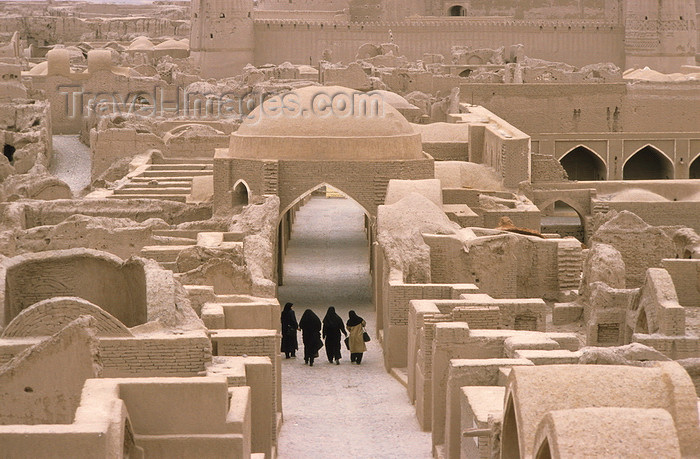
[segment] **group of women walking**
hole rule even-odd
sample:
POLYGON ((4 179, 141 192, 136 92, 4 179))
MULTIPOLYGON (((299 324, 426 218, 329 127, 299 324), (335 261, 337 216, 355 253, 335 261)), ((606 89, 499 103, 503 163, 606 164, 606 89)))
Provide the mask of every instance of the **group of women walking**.
POLYGON ((281 352, 285 353, 286 358, 295 357, 298 348, 297 331, 302 330, 302 340, 304 347, 304 363, 312 366, 319 351, 325 344, 327 358, 330 363, 340 364, 341 354, 341 334, 346 336, 346 344, 351 354, 351 362, 359 365, 366 350, 365 330, 366 322, 353 311, 349 311, 349 318, 345 324, 332 306, 328 308, 322 322, 312 310, 306 308, 298 324, 292 303, 286 303, 281 314, 281 327, 282 331, 281 352))

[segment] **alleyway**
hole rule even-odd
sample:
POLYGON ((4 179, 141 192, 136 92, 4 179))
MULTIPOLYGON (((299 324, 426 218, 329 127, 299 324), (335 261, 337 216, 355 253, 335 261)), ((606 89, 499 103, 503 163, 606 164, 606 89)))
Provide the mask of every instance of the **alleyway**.
POLYGON ((430 433, 421 432, 404 387, 385 371, 379 344, 376 339, 374 310, 371 300, 369 269, 369 251, 363 227, 363 212, 359 205, 350 199, 314 197, 298 212, 285 262, 285 285, 279 288, 279 303, 294 302, 297 319, 310 307, 322 320, 328 306, 334 306, 345 322, 352 308, 367 321, 367 330, 372 337, 360 367, 350 363, 348 351, 343 347, 343 359, 338 367, 327 362, 324 347, 313 367, 304 366, 302 348, 295 359, 283 360, 282 374, 284 423, 279 441, 278 453, 281 459, 323 458, 406 458, 419 459, 431 457, 430 433))
POLYGON ((81 143, 77 135, 54 135, 52 139, 54 151, 52 160, 48 171, 55 175, 69 185, 74 196, 79 196, 82 190, 90 184, 91 164, 90 148, 81 143))

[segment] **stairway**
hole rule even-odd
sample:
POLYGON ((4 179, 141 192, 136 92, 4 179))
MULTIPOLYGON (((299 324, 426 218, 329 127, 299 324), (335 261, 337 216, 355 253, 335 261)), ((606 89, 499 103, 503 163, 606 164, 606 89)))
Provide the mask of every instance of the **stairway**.
POLYGON ((560 241, 558 245, 558 256, 559 290, 575 290, 579 288, 582 269, 582 259, 581 246, 578 240, 565 241, 567 242, 560 241))
POLYGON ((163 230, 156 230, 152 233, 158 240, 157 245, 145 246, 141 250, 140 255, 146 258, 150 258, 158 262, 163 268, 177 272, 176 265, 176 261, 179 253, 183 250, 196 245, 198 230, 161 229, 163 230))
POLYGON ((117 188, 108 197, 115 199, 151 199, 170 200, 185 203, 192 190, 192 182, 194 177, 213 176, 213 158, 164 158, 163 162, 146 165, 129 177, 128 181, 117 188))

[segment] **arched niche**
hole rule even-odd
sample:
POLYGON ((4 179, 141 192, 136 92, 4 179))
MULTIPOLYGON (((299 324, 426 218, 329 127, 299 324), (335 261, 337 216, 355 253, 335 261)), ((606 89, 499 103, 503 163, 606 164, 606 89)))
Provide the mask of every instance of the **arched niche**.
POLYGON ((650 145, 646 145, 628 158, 623 167, 623 180, 647 180, 670 179, 674 179, 674 170, 672 162, 664 153, 650 145))

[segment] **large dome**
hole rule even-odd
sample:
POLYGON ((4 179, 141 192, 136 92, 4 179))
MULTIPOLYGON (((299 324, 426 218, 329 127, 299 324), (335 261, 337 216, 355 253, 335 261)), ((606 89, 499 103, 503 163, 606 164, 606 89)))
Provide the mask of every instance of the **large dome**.
POLYGON ((338 86, 308 86, 268 99, 255 109, 244 121, 240 128, 231 136, 230 155, 237 158, 268 159, 342 160, 378 160, 423 159, 421 139, 408 122, 381 94, 361 92, 338 86))

